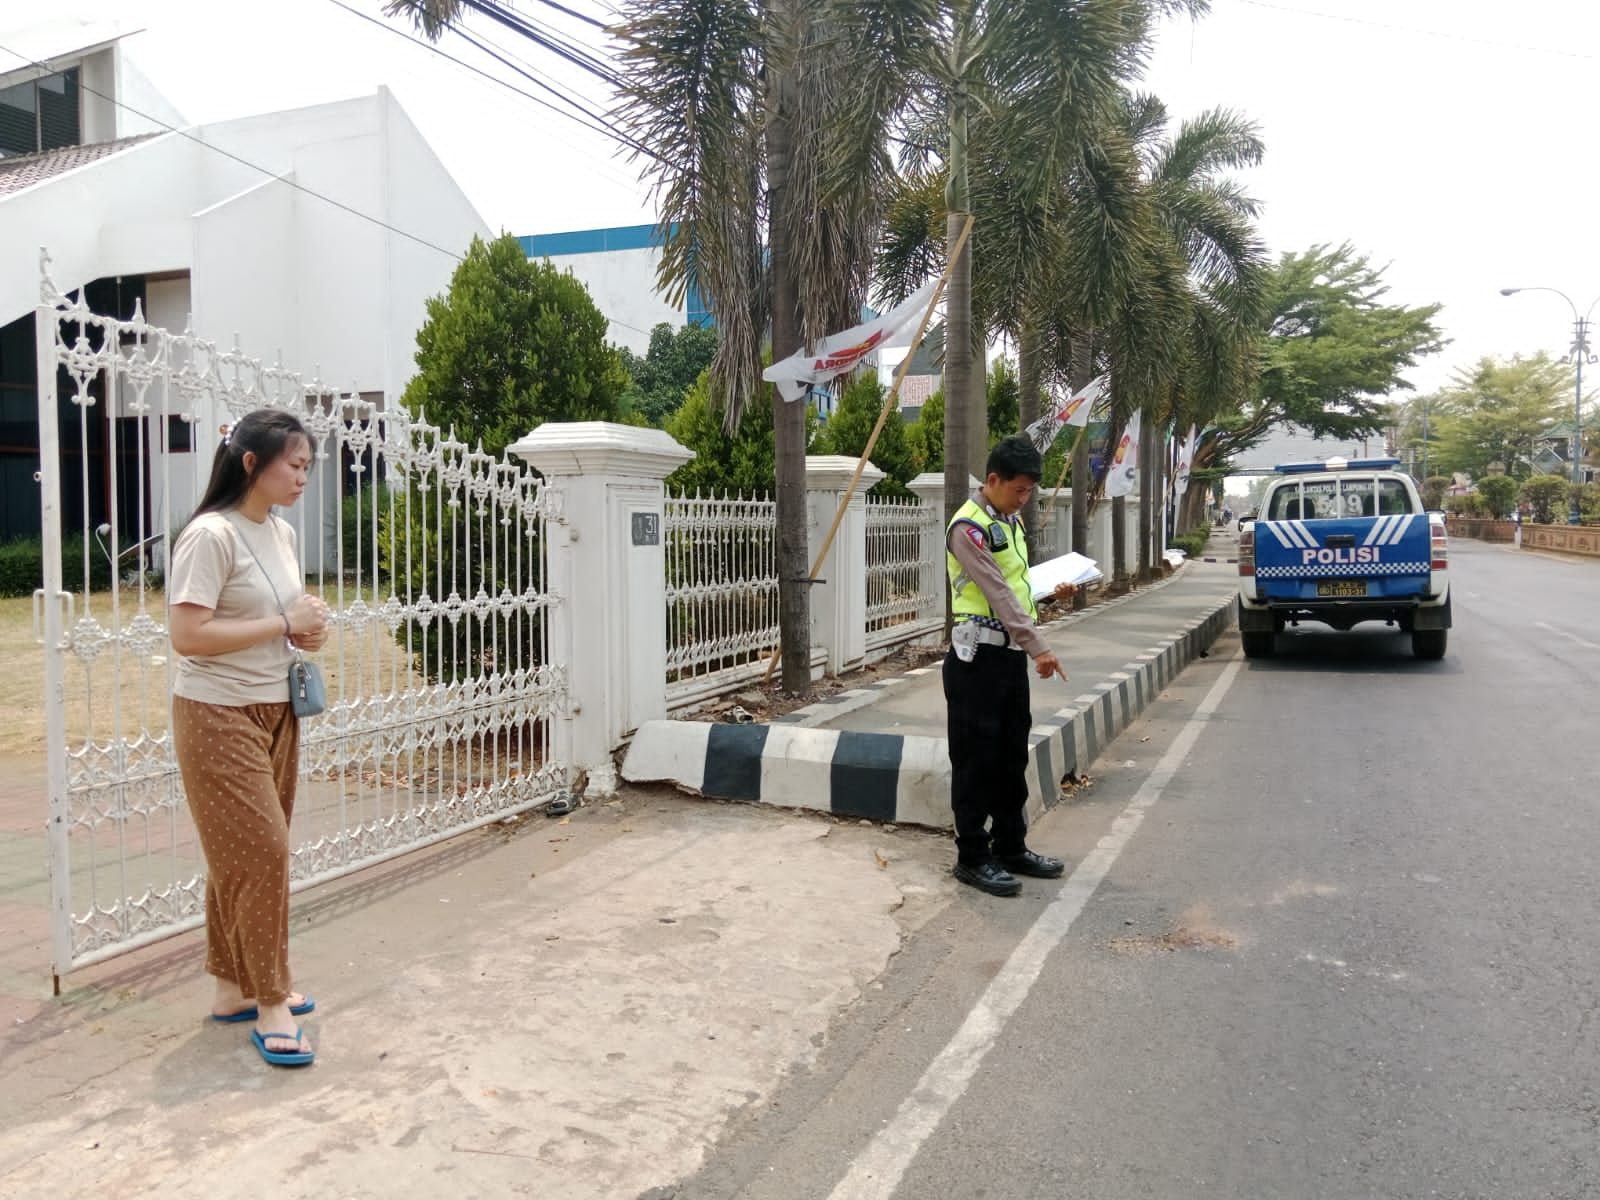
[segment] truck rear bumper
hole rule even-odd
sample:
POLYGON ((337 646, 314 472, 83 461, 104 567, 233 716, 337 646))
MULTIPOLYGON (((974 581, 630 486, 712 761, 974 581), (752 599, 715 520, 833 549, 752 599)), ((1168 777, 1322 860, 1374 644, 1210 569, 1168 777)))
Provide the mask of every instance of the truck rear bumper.
POLYGON ((1407 629, 1437 630, 1450 628, 1452 623, 1447 593, 1440 597, 1395 597, 1317 602, 1298 600, 1269 600, 1263 603, 1247 603, 1241 598, 1238 607, 1238 625, 1241 632, 1277 632, 1287 624, 1302 621, 1318 622, 1340 630, 1347 630, 1360 623, 1374 621, 1391 621, 1407 629))

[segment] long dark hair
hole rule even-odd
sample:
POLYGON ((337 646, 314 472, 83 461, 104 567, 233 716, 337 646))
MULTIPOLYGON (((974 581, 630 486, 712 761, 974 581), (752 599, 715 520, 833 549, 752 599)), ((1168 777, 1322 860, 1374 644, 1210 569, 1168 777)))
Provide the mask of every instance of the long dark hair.
POLYGON ((237 507, 246 495, 258 476, 287 451, 290 441, 297 437, 304 438, 315 462, 315 445, 301 421, 291 413, 275 409, 259 409, 249 413, 232 426, 216 451, 207 487, 191 518, 210 512, 221 512, 237 507), (243 462, 246 451, 255 454, 254 472, 247 472, 243 462))

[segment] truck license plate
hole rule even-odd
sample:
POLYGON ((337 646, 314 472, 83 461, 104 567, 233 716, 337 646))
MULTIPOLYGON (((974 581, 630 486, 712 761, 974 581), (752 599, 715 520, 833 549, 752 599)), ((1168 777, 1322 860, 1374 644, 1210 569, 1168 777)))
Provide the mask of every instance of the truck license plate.
POLYGON ((1316 593, 1318 597, 1364 597, 1368 594, 1365 580, 1327 580, 1317 582, 1316 593))

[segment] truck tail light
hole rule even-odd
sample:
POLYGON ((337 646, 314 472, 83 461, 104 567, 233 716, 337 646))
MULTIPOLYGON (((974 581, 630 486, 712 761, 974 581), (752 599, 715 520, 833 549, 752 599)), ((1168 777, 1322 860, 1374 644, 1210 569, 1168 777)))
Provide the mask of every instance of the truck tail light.
POLYGON ((1444 525, 1440 523, 1431 526, 1431 556, 1430 569, 1436 571, 1448 569, 1447 533, 1444 525))
POLYGON ((1243 576, 1251 576, 1255 575, 1254 550, 1254 532, 1251 528, 1240 533, 1238 545, 1238 575, 1243 576))

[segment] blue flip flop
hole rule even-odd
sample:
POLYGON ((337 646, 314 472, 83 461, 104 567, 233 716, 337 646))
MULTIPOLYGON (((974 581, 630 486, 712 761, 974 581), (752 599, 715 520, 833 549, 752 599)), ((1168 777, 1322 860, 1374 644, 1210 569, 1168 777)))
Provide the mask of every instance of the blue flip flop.
POLYGON ((314 1052, 285 1052, 268 1050, 265 1043, 268 1038, 280 1038, 299 1042, 303 1031, 298 1027, 293 1034, 283 1033, 273 1033, 263 1034, 252 1029, 251 1039, 263 1059, 269 1064, 284 1066, 300 1066, 312 1064, 315 1057, 314 1052))
MULTIPOLYGON (((256 1020, 260 1012, 255 1005, 232 1013, 224 1015, 212 1014, 210 1019, 215 1022, 229 1024, 256 1020)), ((301 1016, 311 1012, 315 1009, 315 1000, 307 995, 300 1004, 290 1006, 289 1010, 292 1015, 301 1016)))

